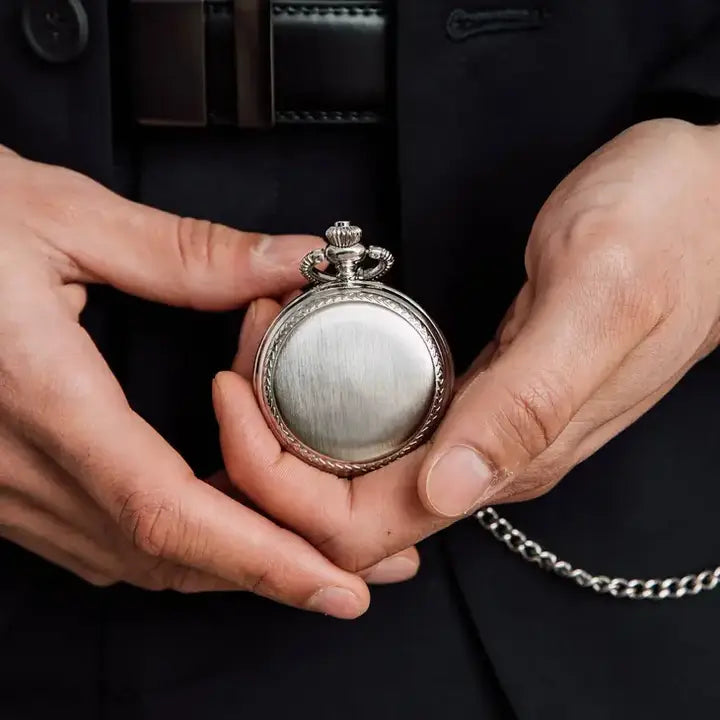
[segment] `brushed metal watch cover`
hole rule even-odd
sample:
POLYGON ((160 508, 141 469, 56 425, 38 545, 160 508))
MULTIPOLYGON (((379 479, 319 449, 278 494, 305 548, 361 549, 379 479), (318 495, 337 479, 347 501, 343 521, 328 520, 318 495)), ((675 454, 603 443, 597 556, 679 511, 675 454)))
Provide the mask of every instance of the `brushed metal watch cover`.
POLYGON ((360 229, 342 221, 328 230, 329 247, 308 254, 300 268, 309 279, 319 283, 284 308, 267 331, 258 351, 255 366, 255 391, 269 425, 284 448, 315 466, 342 476, 357 475, 387 464, 421 444, 434 430, 449 402, 453 381, 452 361, 447 343, 431 318, 407 296, 381 283, 362 278, 380 276, 392 263, 392 255, 382 248, 365 248, 360 242, 360 229), (315 265, 328 260, 337 274, 319 271, 315 265), (360 265, 369 258, 376 263, 369 268, 360 265))

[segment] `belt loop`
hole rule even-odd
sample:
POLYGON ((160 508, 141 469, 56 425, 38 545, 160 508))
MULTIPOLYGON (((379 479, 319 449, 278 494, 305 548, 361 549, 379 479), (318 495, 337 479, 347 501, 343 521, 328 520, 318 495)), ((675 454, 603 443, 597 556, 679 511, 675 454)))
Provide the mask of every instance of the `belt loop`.
POLYGON ((275 120, 274 97, 273 46, 272 17, 271 0, 234 0, 235 56, 235 65, 237 96, 237 123, 240 128, 271 128, 275 120))
POLYGON ((204 0, 130 0, 131 21, 132 85, 136 119, 142 124, 202 126, 207 123, 205 61, 204 0))

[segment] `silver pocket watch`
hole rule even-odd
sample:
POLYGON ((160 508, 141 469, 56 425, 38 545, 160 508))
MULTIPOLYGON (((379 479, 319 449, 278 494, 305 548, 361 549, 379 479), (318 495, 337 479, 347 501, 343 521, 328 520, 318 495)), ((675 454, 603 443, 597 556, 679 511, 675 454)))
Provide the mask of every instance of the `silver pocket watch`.
POLYGON ((299 268, 313 286, 285 307, 267 330, 256 355, 254 377, 255 391, 268 424, 284 448, 311 465, 342 476, 360 475, 389 463, 423 443, 434 430, 448 406, 454 381, 452 359, 446 340, 434 322, 413 300, 378 280, 395 262, 391 253, 383 248, 362 245, 362 229, 342 220, 326 231, 327 245, 306 255, 299 268), (326 271, 317 267, 328 264, 326 271))

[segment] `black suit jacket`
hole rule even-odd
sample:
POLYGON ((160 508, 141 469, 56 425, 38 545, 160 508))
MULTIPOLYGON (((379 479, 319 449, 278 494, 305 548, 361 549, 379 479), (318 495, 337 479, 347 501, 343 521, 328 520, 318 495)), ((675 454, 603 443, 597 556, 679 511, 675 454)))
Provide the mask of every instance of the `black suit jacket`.
MULTIPOLYGON (((275 130, 272 134, 137 132, 130 123, 122 55, 123 3, 85 0, 91 25, 88 51, 75 63, 53 67, 33 55, 20 33, 18 0, 0 4, 0 141, 33 159, 75 167, 119 191, 176 212, 199 215, 247 229, 320 232, 333 214, 351 214, 402 256, 395 280, 426 308, 447 333, 460 371, 488 340, 523 280, 523 250, 534 216, 557 182, 592 150, 638 120, 666 115, 703 123, 720 121, 720 4, 712 0, 546 0, 539 27, 491 32, 481 22, 463 34, 447 30, 453 11, 477 12, 502 7, 538 9, 534 2, 459 0, 397 0, 396 131, 275 130), (320 165, 330 181, 310 172, 320 165)), ((716 674, 720 591, 669 603, 632 602, 597 596, 521 562, 468 519, 422 545, 423 569, 414 582, 376 590, 371 611, 358 622, 344 624, 286 609, 248 595, 188 596, 143 593, 130 588, 93 589, 15 548, 0 544, 0 717, 137 718, 152 717, 304 717, 598 719, 712 714, 720 697, 716 674)), ((629 577, 679 575, 717 565, 720 555, 716 445, 720 360, 717 353, 695 368, 656 408, 574 471, 546 498, 504 509, 511 520, 558 554, 595 572, 629 577)), ((239 320, 238 314, 207 315, 151 306, 102 289, 94 292, 85 321, 125 387, 132 404, 180 449, 199 473, 214 471, 220 462, 207 389, 209 378, 232 358, 239 320)))

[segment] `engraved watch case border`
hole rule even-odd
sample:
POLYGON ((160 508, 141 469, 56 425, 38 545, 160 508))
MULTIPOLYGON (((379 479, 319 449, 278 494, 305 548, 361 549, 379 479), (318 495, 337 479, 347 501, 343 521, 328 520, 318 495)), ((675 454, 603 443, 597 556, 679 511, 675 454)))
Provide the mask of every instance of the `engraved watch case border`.
POLYGON ((256 356, 253 379, 255 392, 268 426, 283 447, 313 466, 340 476, 354 476, 380 468, 412 451, 429 437, 441 419, 450 401, 454 379, 454 371, 449 347, 437 325, 419 305, 406 295, 390 286, 363 277, 379 277, 392 263, 392 255, 382 248, 370 247, 361 255, 377 262, 376 266, 367 270, 358 268, 354 258, 361 256, 350 252, 359 245, 359 237, 350 237, 350 230, 360 230, 342 221, 328 231, 328 239, 339 243, 330 245, 326 256, 324 249, 309 253, 300 268, 309 280, 320 283, 295 299, 282 310, 265 333, 256 356), (310 447, 297 437, 285 422, 275 395, 275 381, 278 359, 285 344, 299 324, 315 312, 332 305, 357 302, 376 305, 392 312, 404 320, 421 338, 428 352, 434 372, 434 390, 426 412, 414 431, 399 449, 364 461, 350 462, 331 457, 310 447), (315 265, 328 259, 339 249, 339 260, 332 260, 338 271, 336 276, 315 269, 315 265), (346 263, 349 255, 352 259, 352 267, 346 263))

